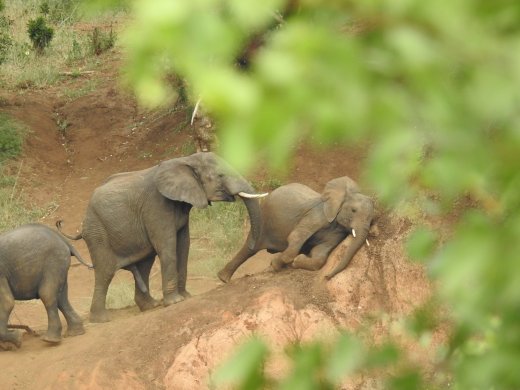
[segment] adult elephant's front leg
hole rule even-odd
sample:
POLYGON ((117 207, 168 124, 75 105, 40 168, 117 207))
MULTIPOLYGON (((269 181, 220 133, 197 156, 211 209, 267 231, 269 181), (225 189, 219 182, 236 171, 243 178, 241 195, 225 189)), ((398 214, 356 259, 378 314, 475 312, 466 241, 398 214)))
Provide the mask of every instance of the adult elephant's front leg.
POLYGON ((180 229, 177 235, 177 268, 179 281, 178 286, 179 293, 186 298, 192 295, 186 290, 187 276, 187 267, 189 252, 190 240, 189 229, 189 225, 187 224, 181 229, 180 229))
POLYGON ((177 235, 173 233, 173 235, 158 245, 157 252, 161 264, 163 299, 164 306, 168 306, 179 302, 185 299, 180 293, 179 288, 179 276, 177 258, 177 235))

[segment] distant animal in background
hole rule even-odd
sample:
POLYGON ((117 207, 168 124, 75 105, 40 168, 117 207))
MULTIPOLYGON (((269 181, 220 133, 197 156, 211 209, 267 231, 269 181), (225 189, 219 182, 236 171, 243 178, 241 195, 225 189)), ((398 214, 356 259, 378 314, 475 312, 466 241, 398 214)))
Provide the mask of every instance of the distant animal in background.
POLYGON ((353 180, 345 176, 328 181, 322 195, 302 184, 294 183, 278 187, 264 199, 261 205, 262 223, 261 233, 254 247, 244 245, 235 256, 217 275, 225 283, 229 282, 232 276, 241 264, 262 249, 266 249, 271 253, 280 253, 271 264, 276 272, 287 266, 309 270, 318 270, 325 264, 331 251, 348 236, 352 236, 351 243, 339 264, 325 277, 329 279, 345 269, 355 254, 367 241, 369 233, 376 233, 377 229, 374 218, 374 206, 371 198, 361 193, 353 180))
POLYGON ((41 299, 46 309, 48 317, 48 328, 42 340, 51 343, 60 343, 62 336, 62 325, 59 317, 58 310, 62 312, 67 323, 67 336, 73 336, 85 333, 81 319, 69 303, 67 277, 72 255, 76 257, 80 262, 91 268, 81 257, 79 253, 64 237, 54 230, 42 224, 27 224, 0 235, 0 342, 7 342, 17 347, 21 346, 21 332, 17 330, 8 330, 8 320, 16 300, 22 300, 41 299))
POLYGON ((215 129, 214 122, 203 108, 201 104, 201 100, 199 99, 196 104, 193 111, 190 124, 193 128, 194 133, 193 136, 197 153, 198 152, 205 152, 214 151, 218 146, 218 141, 215 129))

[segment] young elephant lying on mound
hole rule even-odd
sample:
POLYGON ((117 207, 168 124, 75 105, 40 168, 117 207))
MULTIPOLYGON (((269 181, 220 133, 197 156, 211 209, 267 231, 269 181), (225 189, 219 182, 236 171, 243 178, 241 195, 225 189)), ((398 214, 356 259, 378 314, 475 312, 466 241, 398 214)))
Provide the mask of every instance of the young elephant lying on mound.
POLYGON ((69 303, 68 296, 67 275, 71 260, 71 255, 75 256, 79 261, 88 266, 80 256, 76 249, 60 234, 44 225, 38 224, 28 224, 0 235, 0 342, 7 342, 13 344, 17 347, 21 347, 21 332, 8 330, 8 319, 13 308, 15 300, 28 300, 40 298, 44 304, 48 315, 48 329, 42 340, 51 343, 57 343, 61 341, 62 327, 58 312, 58 308, 62 312, 67 322, 67 336, 73 336, 85 333, 81 319, 69 303))
POLYGON ((360 193, 357 184, 351 179, 345 176, 329 181, 321 195, 303 184, 296 183, 285 185, 274 190, 261 204, 262 224, 260 236, 253 248, 248 247, 249 237, 244 245, 231 261, 218 273, 220 279, 227 284, 239 266, 260 250, 266 249, 271 253, 282 253, 272 261, 271 266, 277 271, 287 265, 308 270, 318 270, 324 265, 331 251, 349 235, 353 237, 352 242, 337 267, 325 277, 330 279, 345 268, 356 253, 367 240, 368 233, 375 231, 373 202, 369 197, 360 193))

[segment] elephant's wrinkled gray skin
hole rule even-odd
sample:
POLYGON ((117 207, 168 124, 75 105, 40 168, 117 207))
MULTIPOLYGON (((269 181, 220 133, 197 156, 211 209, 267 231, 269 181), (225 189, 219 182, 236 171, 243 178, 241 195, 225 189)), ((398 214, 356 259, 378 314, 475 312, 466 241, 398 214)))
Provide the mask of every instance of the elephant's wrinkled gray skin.
POLYGON ((348 177, 339 177, 328 182, 322 195, 304 185, 296 183, 285 185, 276 189, 264 199, 261 208, 263 224, 260 237, 254 249, 244 245, 231 261, 217 275, 226 284, 240 265, 260 250, 266 249, 271 253, 282 253, 270 263, 276 271, 288 265, 309 270, 318 270, 324 265, 331 251, 349 235, 355 236, 339 264, 325 278, 330 279, 345 268, 356 253, 366 241, 369 231, 375 230, 373 202, 369 197, 360 193, 357 184, 348 177))
POLYGON ((84 264, 88 266, 82 259, 76 249, 63 237, 57 232, 41 224, 28 224, 0 235, 0 341, 11 343, 18 347, 21 347, 21 332, 8 330, 8 319, 13 308, 15 300, 28 300, 40 298, 45 306, 48 316, 48 329, 42 340, 51 343, 57 343, 61 341, 62 327, 58 312, 58 308, 63 314, 67 323, 67 336, 81 335, 85 332, 80 318, 69 303, 67 277, 72 255, 84 264))
MULTIPOLYGON (((116 271, 121 268, 132 271, 136 280, 135 302, 142 311, 159 305, 149 294, 149 274, 156 255, 160 258, 162 278, 163 302, 165 306, 184 300, 190 294, 186 291, 187 263, 190 242, 189 231, 189 213, 192 207, 205 208, 213 201, 235 201, 235 195, 245 196, 253 192, 251 185, 242 177, 235 172, 221 159, 209 151, 166 161, 154 167, 140 171, 116 174, 95 190, 89 202, 81 233, 75 237, 67 236, 72 239, 84 238, 88 246, 95 269, 95 285, 90 318, 91 322, 104 322, 110 320, 105 305, 108 287, 116 271), (138 275, 142 278, 145 288, 139 288, 138 275)), ((260 210, 258 200, 243 198, 251 219, 252 233, 248 245, 254 248, 260 229, 260 210)))

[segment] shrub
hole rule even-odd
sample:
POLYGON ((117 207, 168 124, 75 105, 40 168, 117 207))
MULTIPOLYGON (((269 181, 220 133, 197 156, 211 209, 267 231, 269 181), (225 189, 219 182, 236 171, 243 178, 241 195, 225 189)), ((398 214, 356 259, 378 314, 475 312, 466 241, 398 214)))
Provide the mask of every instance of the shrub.
POLYGON ((70 51, 67 55, 67 60, 70 62, 76 61, 83 58, 83 51, 81 45, 76 38, 73 38, 70 51))
POLYGON ((96 26, 89 36, 89 42, 90 50, 92 54, 98 55, 110 49, 115 45, 116 35, 111 28, 109 32, 107 33, 104 32, 97 27, 96 26))
POLYGON ((28 22, 28 28, 27 32, 35 50, 40 54, 42 53, 45 48, 49 45, 52 39, 54 34, 54 30, 48 25, 43 16, 39 17, 28 22))

